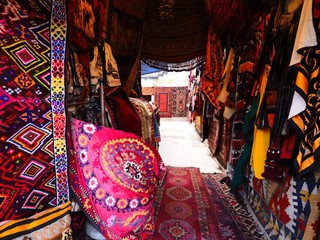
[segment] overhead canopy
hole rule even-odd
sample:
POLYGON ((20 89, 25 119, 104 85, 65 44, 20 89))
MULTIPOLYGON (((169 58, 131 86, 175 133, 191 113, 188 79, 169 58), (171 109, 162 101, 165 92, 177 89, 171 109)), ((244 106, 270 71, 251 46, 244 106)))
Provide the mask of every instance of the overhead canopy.
POLYGON ((169 0, 167 1, 149 1, 146 14, 146 19, 144 29, 143 42, 141 52, 141 58, 147 60, 153 60, 164 63, 175 63, 175 64, 192 60, 193 62, 202 57, 205 56, 206 49, 207 27, 207 20, 205 16, 204 5, 203 0, 169 0))
POLYGON ((146 62, 141 61, 141 75, 149 74, 152 73, 161 71, 160 69, 154 68, 145 63, 146 62))

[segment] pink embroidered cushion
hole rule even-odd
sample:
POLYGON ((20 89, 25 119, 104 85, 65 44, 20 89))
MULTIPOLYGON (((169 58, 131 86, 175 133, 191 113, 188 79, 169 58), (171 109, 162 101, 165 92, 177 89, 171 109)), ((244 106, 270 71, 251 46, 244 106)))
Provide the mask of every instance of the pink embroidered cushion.
POLYGON ((98 227, 103 235, 107 238, 118 239, 147 239, 154 233, 154 214, 153 205, 158 184, 163 181, 165 174, 165 168, 159 154, 152 146, 147 144, 140 138, 134 134, 104 127, 100 127, 74 119, 72 121, 72 139, 74 150, 74 158, 71 162, 71 186, 73 191, 89 217, 98 227))

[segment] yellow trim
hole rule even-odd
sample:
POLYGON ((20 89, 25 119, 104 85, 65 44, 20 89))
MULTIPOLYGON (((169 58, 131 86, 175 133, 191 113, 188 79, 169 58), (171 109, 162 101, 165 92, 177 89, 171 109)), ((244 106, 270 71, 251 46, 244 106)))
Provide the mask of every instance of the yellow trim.
POLYGON ((320 137, 317 137, 314 142, 313 145, 313 150, 315 151, 320 148, 320 137))
POLYGON ((4 237, 34 228, 39 226, 51 220, 60 216, 62 216, 67 212, 71 210, 71 202, 67 202, 63 204, 53 208, 49 209, 25 219, 17 220, 12 220, 5 224, 1 226, 0 227, 0 231, 4 232, 0 233, 0 237, 4 237), (13 224, 14 225, 19 223, 23 224, 7 230, 6 229, 6 228, 10 228, 13 224), (29 221, 31 220, 34 219, 32 222, 24 224, 22 223, 25 221, 29 221), (57 213, 53 213, 59 209, 60 209, 57 213), (43 215, 50 214, 47 216, 43 217, 45 216, 43 215))
POLYGON ((302 154, 300 150, 296 158, 296 162, 298 163, 299 167, 300 168, 302 161, 302 154))
POLYGON ((311 156, 303 161, 300 166, 299 171, 300 172, 304 171, 306 169, 311 166, 314 162, 315 161, 314 159, 314 155, 311 156))
POLYGON ((296 127, 300 127, 299 128, 302 133, 304 130, 304 123, 302 119, 299 115, 296 115, 291 118, 291 120, 298 126, 296 127))
POLYGON ((300 71, 299 70, 296 78, 296 83, 295 83, 297 87, 299 87, 307 96, 308 90, 308 81, 304 74, 300 71))

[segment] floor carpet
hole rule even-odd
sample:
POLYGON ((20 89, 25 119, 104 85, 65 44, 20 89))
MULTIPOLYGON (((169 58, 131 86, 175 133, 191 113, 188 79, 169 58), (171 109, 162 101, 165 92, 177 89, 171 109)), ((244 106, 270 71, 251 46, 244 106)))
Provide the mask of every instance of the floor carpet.
POLYGON ((221 239, 226 240, 239 240, 243 239, 252 240, 262 240, 267 238, 264 232, 259 228, 254 219, 251 213, 247 210, 245 201, 242 196, 239 192, 235 194, 230 193, 229 182, 230 184, 230 178, 220 173, 213 174, 203 173, 202 176, 204 180, 210 196, 211 201, 214 207, 216 216, 219 221, 219 228, 221 232, 221 239))
POLYGON ((210 240, 237 240, 246 239, 253 240, 257 239, 261 240, 265 239, 264 234, 256 224, 252 216, 247 210, 243 199, 240 194, 233 195, 229 191, 228 183, 229 179, 222 174, 215 174, 201 173, 198 168, 186 167, 177 167, 167 166, 167 178, 163 187, 158 190, 155 203, 156 233, 153 238, 157 240, 163 239, 168 240, 191 240, 195 239, 210 240))
POLYGON ((208 196, 209 196, 199 169, 197 168, 175 167, 167 166, 167 178, 163 187, 158 190, 157 197, 155 202, 156 224, 156 229, 157 231, 153 239, 160 240, 160 239, 171 240, 214 239, 220 239, 220 233, 218 227, 218 223, 215 212, 212 208, 208 196))

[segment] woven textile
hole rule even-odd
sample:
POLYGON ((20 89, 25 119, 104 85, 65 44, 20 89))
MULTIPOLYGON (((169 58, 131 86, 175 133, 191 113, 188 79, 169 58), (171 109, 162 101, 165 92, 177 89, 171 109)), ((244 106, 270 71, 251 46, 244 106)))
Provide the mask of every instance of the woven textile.
POLYGON ((158 189, 155 205, 155 210, 157 218, 156 223, 156 233, 153 238, 158 240, 163 239, 168 240, 172 239, 177 240, 204 239, 221 239, 216 212, 216 210, 210 203, 208 193, 199 169, 197 168, 183 168, 167 166, 167 178, 164 187, 158 189))
POLYGON ((213 155, 214 155, 218 154, 219 146, 220 143, 219 142, 220 127, 222 120, 221 121, 221 116, 214 116, 210 122, 209 125, 208 144, 209 149, 213 155))
POLYGON ((202 81, 201 88, 202 91, 206 96, 210 102, 215 108, 220 109, 222 105, 218 98, 221 88, 221 80, 223 72, 224 66, 223 57, 222 42, 212 28, 208 33, 207 40, 207 48, 205 68, 204 74, 202 75, 201 80, 202 81))
POLYGON ((121 89, 117 89, 116 91, 112 93, 105 97, 106 108, 110 117, 111 124, 112 128, 119 130, 133 133, 139 135, 137 136, 142 136, 142 131, 141 120, 139 116, 132 105, 129 99, 126 95, 121 89))
MULTIPOLYGON (((141 56, 144 59, 156 60, 161 62, 172 63, 179 63, 194 59, 205 55, 205 50, 207 25, 202 1, 198 0, 173 0, 171 1, 149 1, 147 8, 141 56), (169 15, 166 10, 171 10, 169 15)), ((194 68, 197 64, 193 64, 194 68)))
POLYGON ((141 120, 141 124, 142 128, 141 130, 142 134, 142 138, 147 142, 149 143, 153 143, 155 138, 154 131, 154 116, 153 109, 151 104, 145 100, 141 98, 129 98, 130 101, 136 112, 140 118, 141 120))
POLYGON ((172 88, 168 87, 156 87, 155 90, 155 105, 158 106, 160 113, 160 117, 167 118, 171 118, 172 116, 172 88))
POLYGON ((225 176, 224 174, 214 174, 202 173, 207 188, 209 192, 211 201, 213 205, 216 210, 216 215, 219 220, 219 228, 221 232, 221 240, 238 240, 242 239, 253 240, 258 240, 267 239, 266 235, 259 227, 254 220, 251 213, 247 209, 245 202, 243 198, 239 192, 234 194, 230 193, 230 178, 225 176))
MULTIPOLYGON (((229 156, 231 140, 232 130, 231 122, 228 120, 224 118, 220 117, 220 122, 221 128, 219 132, 218 140, 217 145, 218 143, 218 150, 216 154, 216 157, 220 164, 225 168, 227 168, 227 164, 229 160, 229 156)), ((219 116, 216 116, 216 118, 219 118, 219 116)))
POLYGON ((283 182, 279 183, 275 181, 260 180, 253 177, 253 173, 250 173, 250 183, 248 187, 248 208, 250 208, 266 232, 269 238, 274 240, 279 239, 318 239, 319 232, 320 202, 320 169, 317 169, 314 173, 304 180, 297 180, 289 175, 285 175, 283 182))
POLYGON ((0 22, 0 77, 1 81, 0 92, 0 159, 1 163, 0 172, 0 209, 1 215, 0 220, 27 218, 39 212, 66 202, 69 198, 69 191, 67 175, 66 148, 64 137, 65 126, 64 91, 64 62, 66 35, 66 21, 64 1, 55 0, 51 1, 18 1, 13 0, 0 3, 1 18, 0 22))
POLYGON ((188 87, 174 87, 172 90, 172 113, 173 117, 186 117, 187 115, 187 109, 186 107, 187 101, 188 87))
MULTIPOLYGON (((294 161, 294 165, 299 178, 311 172, 319 166, 320 158, 320 134, 319 130, 320 124, 320 85, 319 80, 320 74, 319 47, 305 49, 302 54, 302 58, 299 69, 295 85, 295 91, 303 97, 303 100, 306 106, 305 110, 294 116, 290 120, 291 124, 302 139, 299 148, 299 152, 297 157, 294 161)), ((297 108, 297 103, 293 102, 291 108, 297 108)))
POLYGON ((165 176, 165 168, 159 154, 152 146, 147 144, 140 138, 134 134, 104 127, 99 127, 95 125, 74 119, 71 121, 72 131, 72 145, 73 154, 70 154, 70 179, 72 192, 90 220, 100 231, 106 239, 149 239, 154 230, 154 210, 153 205, 155 198, 157 187, 162 183, 165 176))

